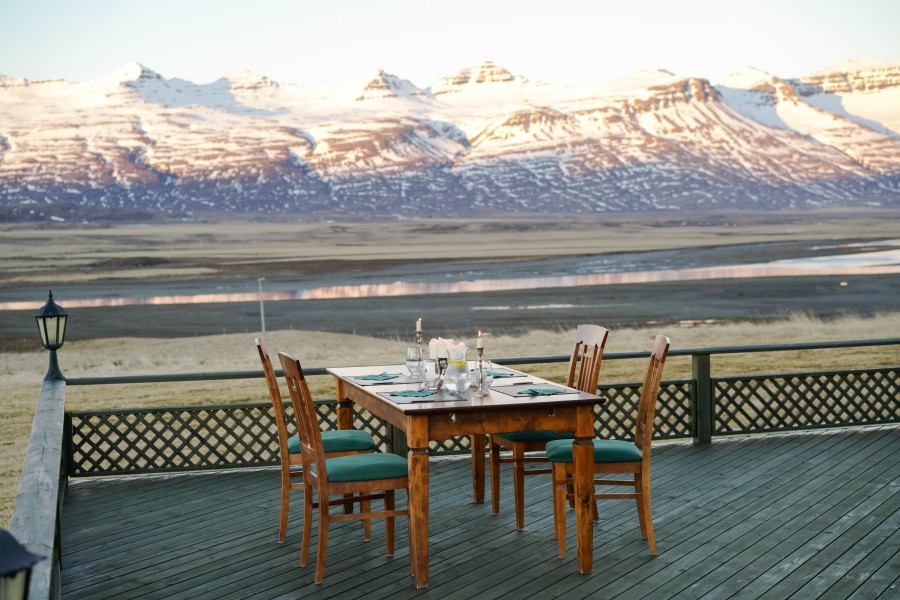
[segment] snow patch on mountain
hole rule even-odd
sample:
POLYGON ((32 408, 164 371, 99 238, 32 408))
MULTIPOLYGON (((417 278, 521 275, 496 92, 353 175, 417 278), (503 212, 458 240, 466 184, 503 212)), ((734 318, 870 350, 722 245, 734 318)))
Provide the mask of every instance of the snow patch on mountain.
POLYGON ((385 70, 338 88, 313 90, 240 70, 205 85, 163 76, 135 62, 89 82, 0 80, 0 218, 29 218, 45 200, 77 210, 145 210, 175 213, 195 210, 348 213, 454 214, 521 210, 565 212, 714 208, 774 208, 867 203, 900 206, 900 66, 786 79, 748 67, 713 85, 703 77, 687 77, 662 69, 647 69, 619 79, 583 86, 560 86, 527 80, 489 61, 421 88, 385 70))

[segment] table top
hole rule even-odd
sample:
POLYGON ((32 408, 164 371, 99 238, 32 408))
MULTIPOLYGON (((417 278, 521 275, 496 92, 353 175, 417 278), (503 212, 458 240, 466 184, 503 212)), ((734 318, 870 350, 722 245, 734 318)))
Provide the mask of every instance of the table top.
MULTIPOLYGON (((409 372, 404 365, 376 365, 361 367, 330 367, 325 370, 341 380, 344 384, 357 388, 371 396, 376 397, 406 414, 424 414, 438 412, 455 412, 497 410, 508 410, 515 407, 544 408, 601 404, 606 401, 605 397, 586 393, 506 367, 501 369, 511 372, 514 376, 501 379, 495 379, 491 387, 490 396, 478 397, 473 390, 457 393, 442 390, 433 398, 414 398, 391 396, 392 393, 421 389, 422 383, 409 379, 409 372), (567 392, 543 396, 517 396, 511 395, 524 389, 537 388, 547 389, 551 387, 567 392), (359 376, 397 375, 393 378, 384 380, 360 380, 359 376)), ((475 361, 470 361, 470 368, 474 368, 475 361)))

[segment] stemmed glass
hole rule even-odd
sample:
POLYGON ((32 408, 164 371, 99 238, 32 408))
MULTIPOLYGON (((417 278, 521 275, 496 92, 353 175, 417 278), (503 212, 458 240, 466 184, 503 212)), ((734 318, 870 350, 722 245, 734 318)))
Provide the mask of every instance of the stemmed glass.
POLYGON ((423 375, 423 364, 419 346, 408 346, 406 350, 406 365, 412 379, 421 379, 423 375))
POLYGON ((475 367, 473 371, 474 380, 477 386, 476 395, 480 397, 485 397, 490 396, 490 390, 494 377, 493 367, 491 362, 487 360, 479 359, 476 363, 475 367))

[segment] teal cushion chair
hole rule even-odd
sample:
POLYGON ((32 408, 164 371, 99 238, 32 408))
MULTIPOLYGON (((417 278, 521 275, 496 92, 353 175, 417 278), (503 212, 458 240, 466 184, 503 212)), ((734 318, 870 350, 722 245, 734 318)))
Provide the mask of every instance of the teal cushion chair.
MULTIPOLYGON (((669 338, 660 335, 656 337, 646 372, 643 380, 633 440, 593 440, 594 474, 631 474, 632 479, 609 479, 595 478, 594 485, 615 486, 629 486, 634 492, 616 493, 594 493, 594 499, 635 499, 642 537, 648 540, 651 555, 656 555, 656 547, 653 529, 650 496, 650 461, 652 436, 656 405, 664 366, 670 343, 669 338)), ((546 443, 547 458, 552 462, 554 527, 560 557, 566 557, 566 496, 571 485, 573 470, 573 441, 558 440, 546 443)), ((595 503, 595 519, 597 514, 595 503)))
MULTIPOLYGON (((526 475, 547 474, 551 472, 549 468, 535 469, 525 469, 526 462, 548 462, 544 456, 526 456, 525 453, 543 451, 548 441, 572 439, 573 434, 547 431, 525 431, 519 432, 492 433, 489 437, 491 495, 492 511, 498 514, 500 499, 500 463, 513 463, 513 480, 516 522, 516 528, 524 529, 524 479, 526 475), (512 457, 501 456, 501 449, 508 449, 512 451, 512 457)), ((571 355, 566 385, 590 393, 596 393, 600 364, 609 331, 597 325, 583 324, 577 327, 575 344, 571 355)))
MULTIPOLYGON (((289 510, 290 494, 292 489, 302 489, 301 473, 299 469, 301 465, 299 434, 289 437, 282 397, 270 356, 261 338, 256 338, 255 342, 262 364, 275 415, 279 444, 279 452, 281 467, 281 497, 279 523, 279 543, 283 543, 286 537, 289 510)), ((371 435, 359 430, 335 430, 322 433, 326 455, 335 457, 349 454, 370 453, 376 451, 376 445, 371 435)), ((367 520, 365 530, 365 537, 369 540, 370 532, 367 520)))
POLYGON ((408 465, 405 458, 393 454, 379 453, 359 454, 328 458, 324 450, 323 435, 299 361, 290 355, 279 353, 295 412, 299 416, 300 452, 303 466, 304 514, 300 564, 304 567, 308 563, 313 507, 319 508, 317 552, 314 582, 321 583, 324 578, 329 523, 359 518, 367 523, 373 518, 385 518, 387 554, 393 556, 395 517, 408 515, 408 509, 395 509, 395 490, 404 489, 409 499, 408 465), (330 513, 329 506, 362 500, 362 507, 359 513, 330 513), (369 510, 370 500, 382 499, 385 508, 375 513, 369 510), (314 492, 319 502, 313 503, 314 492), (342 496, 336 499, 331 496, 342 496))

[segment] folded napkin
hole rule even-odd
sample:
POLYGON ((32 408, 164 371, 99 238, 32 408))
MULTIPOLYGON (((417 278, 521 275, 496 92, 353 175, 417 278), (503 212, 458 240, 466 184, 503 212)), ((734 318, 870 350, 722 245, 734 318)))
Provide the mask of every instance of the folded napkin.
POLYGON ((356 376, 355 379, 373 381, 383 381, 393 379, 398 377, 398 374, 379 374, 377 375, 370 375, 356 376))
POLYGON ((436 391, 426 391, 408 390, 404 390, 399 392, 391 393, 390 396, 405 397, 427 397, 433 395, 437 393, 436 391))
MULTIPOLYGON (((517 374, 513 373, 501 372, 494 372, 494 379, 506 378, 515 377, 521 377, 522 375, 517 374)), ((477 367, 476 370, 477 372, 477 367)))
POLYGON ((562 393, 566 393, 564 391, 554 390, 555 389, 535 388, 531 388, 520 391, 520 393, 525 395, 538 396, 553 395, 562 393))

